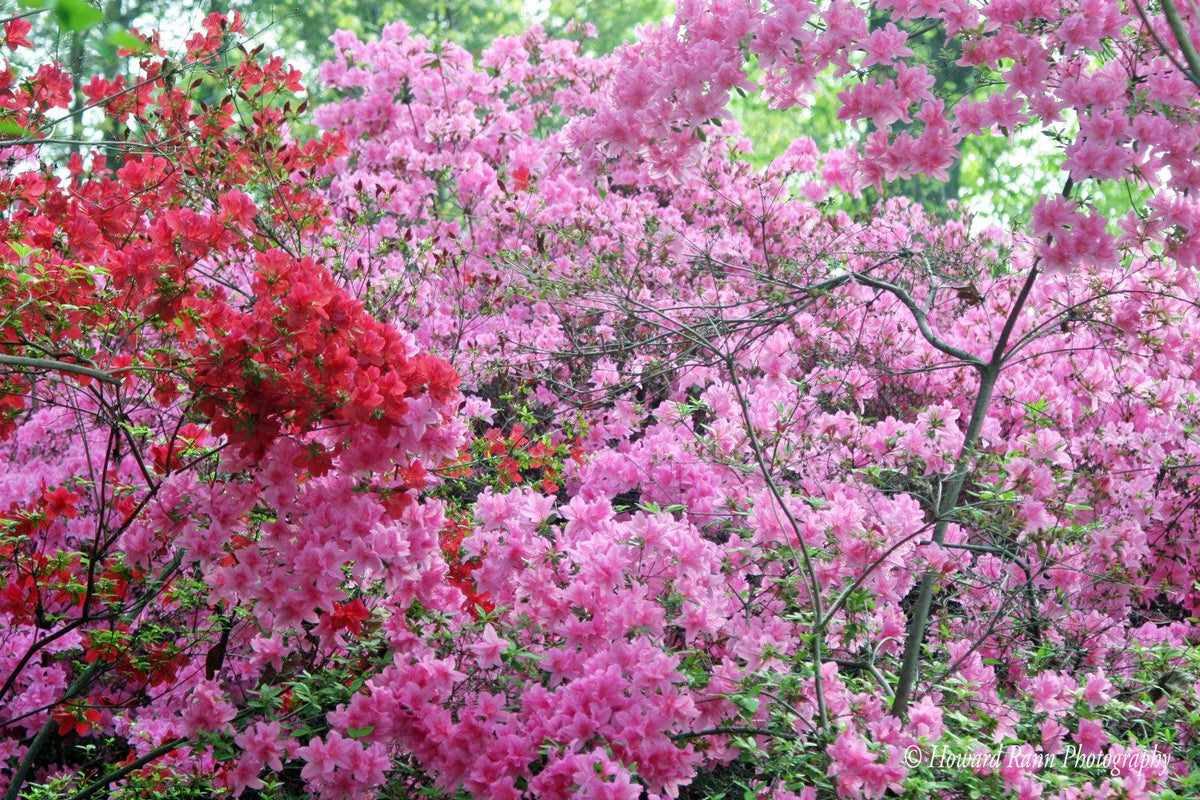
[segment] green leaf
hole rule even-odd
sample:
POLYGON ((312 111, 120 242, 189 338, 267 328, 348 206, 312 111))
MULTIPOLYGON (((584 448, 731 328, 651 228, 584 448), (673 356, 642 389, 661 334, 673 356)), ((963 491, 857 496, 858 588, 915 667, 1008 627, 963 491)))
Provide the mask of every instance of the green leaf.
POLYGON ((745 712, 749 714, 755 713, 759 707, 759 698, 743 696, 736 696, 732 698, 735 705, 736 705, 745 712))
POLYGON ((731 743, 736 747, 748 753, 753 753, 757 754, 762 752, 752 738, 747 736, 735 736, 731 738, 731 743))
POLYGON ((83 0, 56 0, 52 11, 61 28, 71 31, 81 31, 100 23, 104 20, 104 13, 83 0))
POLYGON ((359 728, 349 727, 346 730, 347 735, 352 739, 359 739, 369 735, 374 731, 375 726, 371 725, 359 728))
POLYGON ((124 30, 114 30, 106 37, 106 41, 110 44, 120 49, 127 49, 132 51, 137 54, 145 53, 148 48, 148 43, 129 32, 124 30))
POLYGON ((34 134, 34 131, 19 124, 12 120, 0 120, 0 136, 9 136, 17 138, 25 138, 34 134))

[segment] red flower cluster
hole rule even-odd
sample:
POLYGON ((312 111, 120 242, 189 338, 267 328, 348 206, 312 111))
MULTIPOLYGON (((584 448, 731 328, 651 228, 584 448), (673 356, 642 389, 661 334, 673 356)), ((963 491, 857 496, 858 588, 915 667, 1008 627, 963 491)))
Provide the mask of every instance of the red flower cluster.
POLYGON ((480 609, 488 613, 495 609, 488 592, 480 592, 472 575, 479 567, 479 559, 467 558, 462 551, 462 542, 471 532, 471 526, 468 521, 459 519, 448 519, 440 535, 441 549, 449 567, 448 582, 462 593, 466 600, 469 608, 476 611, 480 609))

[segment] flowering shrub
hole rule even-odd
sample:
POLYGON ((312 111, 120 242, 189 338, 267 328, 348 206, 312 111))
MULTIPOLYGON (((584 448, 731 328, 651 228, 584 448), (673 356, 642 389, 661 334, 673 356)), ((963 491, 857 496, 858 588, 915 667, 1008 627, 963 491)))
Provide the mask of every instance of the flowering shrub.
MULTIPOLYGON (((675 686, 698 712, 662 727, 680 786, 626 744, 643 738, 604 727, 633 698, 657 721, 676 701, 647 701, 639 674, 610 673, 626 698, 582 702, 557 734, 526 717, 524 693, 508 692, 489 734, 513 746, 508 727, 536 735, 506 774, 476 747, 454 750, 483 772, 418 755, 438 781, 481 796, 502 786, 554 797, 540 777, 566 755, 588 754, 597 740, 652 794, 729 792, 732 786, 869 798, 893 791, 1060 793, 1065 797, 1183 791, 1193 722, 1195 589, 1186 567, 1189 536, 1193 402, 1191 271, 1136 208, 1117 237, 1078 197, 1103 175, 1067 177, 1068 190, 1037 202, 1030 228, 1005 233, 964 217, 941 220, 900 199, 859 217, 839 210, 840 198, 920 170, 919 158, 880 171, 871 139, 861 152, 822 153, 804 138, 761 174, 740 160, 747 144, 723 112, 722 78, 712 51, 740 61, 746 36, 765 37, 782 4, 742 18, 739 4, 682 4, 677 19, 614 59, 592 60, 536 31, 497 43, 474 68, 462 51, 435 47, 397 25, 371 44, 344 37, 323 78, 350 98, 317 111, 318 122, 348 135, 349 159, 332 172, 331 197, 347 229, 349 279, 367 286, 374 309, 416 320, 415 336, 466 375, 469 414, 490 421, 528 397, 522 435, 554 433, 582 415, 582 459, 541 512, 494 511, 487 493, 475 502, 476 535, 463 540, 476 590, 489 598, 475 630, 488 663, 466 664, 452 715, 473 715, 470 688, 504 646, 506 678, 563 692, 592 673, 531 672, 516 654, 529 650, 545 664, 586 657, 593 628, 609 651, 622 639, 674 654, 675 686), (1023 766, 939 773, 929 758, 1020 745, 1045 753, 1162 749, 1167 766, 1117 777, 1080 770, 1067 777, 1023 766), (653 542, 710 577, 702 594, 651 556, 653 542), (1124 685, 1097 705, 1075 701, 1090 675, 1124 685), (902 678, 921 602, 928 611, 917 642, 919 680, 902 678), (585 562, 572 555, 579 534, 610 525, 585 562), (1188 674, 1186 696, 1153 690, 1162 673, 1188 674), (547 571, 568 601, 520 582, 547 571), (670 520, 690 526, 681 537, 640 532, 670 520), (535 605, 567 602, 576 619, 548 616, 535 605), (1044 706, 1038 688, 1056 680, 1061 701, 1044 706), (590 568, 609 572, 605 590, 590 588, 590 568), (1167 755, 1163 742, 1190 742, 1167 755), (901 758, 917 746, 921 764, 901 758)), ((507 462, 491 494, 533 499, 507 462)), ((927 123, 946 140, 968 131, 953 122, 927 123)), ((1137 110, 1152 119, 1176 114, 1150 102, 1137 110)), ((834 65, 852 50, 843 42, 824 50, 834 65)), ((499 433, 475 446, 491 453, 499 433)))
POLYGON ((43 133, 72 98, 55 65, 6 86, 4 328, 5 467, 0 586, 6 796, 511 797, 1051 797, 1065 799, 1193 796, 1200 750, 1196 491, 1197 343, 1192 223, 1196 84, 1190 10, 1103 5, 826 5, 689 0, 617 55, 593 58, 537 29, 497 40, 479 59, 391 24, 371 43, 340 32, 320 78, 338 97, 312 113, 321 135, 296 142, 298 76, 278 61, 233 53, 240 22, 212 16, 178 68, 145 40, 137 84, 96 79, 87 90, 109 118, 138 130, 115 163, 71 157, 64 176, 43 133), (963 137, 1033 128, 1053 133, 1063 173, 1014 231, 888 194, 895 179, 945 179, 963 137), (749 143, 724 111, 730 91, 752 92, 751 57, 774 104, 800 104, 819 81, 841 85, 841 117, 862 133, 860 145, 829 153, 802 137, 763 171, 748 166, 749 143), (1116 180, 1148 200, 1110 221, 1090 201, 1116 180), (936 81, 952 60, 971 80, 936 81))
POLYGON ((312 175, 342 147, 336 134, 301 143, 290 138, 299 74, 278 60, 236 54, 241 19, 212 16, 188 43, 185 63, 169 63, 152 37, 137 47, 141 77, 132 84, 95 78, 84 93, 113 122, 137 132, 117 160, 72 155, 63 171, 46 136, 72 100, 63 69, 52 63, 19 81, 5 70, 6 170, 0 183, 4 207, 3 332, 5 431, 0 534, 2 785, 9 799, 41 783, 52 796, 102 791, 143 768, 160 773, 159 784, 246 788, 263 766, 309 751, 284 741, 270 704, 296 674, 326 658, 345 658, 379 598, 437 606, 453 599, 437 543, 437 510, 417 504, 424 466, 457 454, 464 431, 454 420, 458 378, 446 363, 420 352, 406 333, 373 317, 331 274, 318 247, 328 208, 312 175), (249 754, 219 768, 234 735, 249 754))

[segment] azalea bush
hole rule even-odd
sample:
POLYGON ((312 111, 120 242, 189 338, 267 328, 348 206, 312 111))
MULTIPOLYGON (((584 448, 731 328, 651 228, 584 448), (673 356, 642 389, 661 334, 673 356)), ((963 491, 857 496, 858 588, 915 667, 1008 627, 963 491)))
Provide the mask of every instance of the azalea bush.
MULTIPOLYGON (((152 34, 122 38, 131 77, 97 76, 80 108, 59 65, 8 71, 3 97, 3 448, 0 556, 0 777, 8 800, 24 797, 879 797, 1186 798, 1200 791, 1197 517, 1196 163, 1199 20, 1175 5, 757 3, 681 0, 674 14, 610 56, 585 55, 586 27, 561 40, 536 29, 497 40, 478 57, 392 23, 374 41, 339 32, 314 105, 294 69, 248 45, 240 17, 211 16, 176 61, 152 34), (1043 133, 1055 153, 1021 225, 1002 228, 950 204, 922 206, 909 190, 946 180, 970 137, 1043 133), (774 107, 798 106, 833 90, 853 145, 826 152, 801 134, 763 169, 727 109, 732 94, 761 92, 774 107), (82 113, 101 141, 59 141, 56 126, 82 113)), ((24 16, 5 22, 9 47, 30 47, 24 16)))
MULTIPOLYGON (((365 590, 412 592, 433 605, 454 591, 444 584, 437 523, 413 502, 426 463, 456 456, 465 431, 454 419, 458 378, 446 363, 419 352, 408 333, 375 318, 334 277, 316 250, 329 208, 313 176, 341 147, 335 134, 297 142, 289 130, 300 112, 298 73, 278 60, 246 51, 240 18, 211 17, 187 42, 184 61, 171 61, 153 36, 129 36, 135 78, 95 79, 83 90, 116 139, 117 163, 103 149, 59 160, 52 135, 73 99, 61 68, 48 63, 27 77, 5 72, 4 273, 5 456, 2 524, 4 796, 108 794, 130 776, 158 775, 149 786, 209 786, 237 736, 258 754, 221 766, 219 784, 244 789, 267 762, 298 751, 279 734, 277 694, 293 676, 331 656, 351 658, 346 636, 362 632, 365 590), (407 557, 385 558, 403 541, 407 557), (339 524, 353 509, 353 529, 339 524), (425 537, 402 534, 413 524, 425 537)), ((386 757, 358 748, 376 766, 386 757)))

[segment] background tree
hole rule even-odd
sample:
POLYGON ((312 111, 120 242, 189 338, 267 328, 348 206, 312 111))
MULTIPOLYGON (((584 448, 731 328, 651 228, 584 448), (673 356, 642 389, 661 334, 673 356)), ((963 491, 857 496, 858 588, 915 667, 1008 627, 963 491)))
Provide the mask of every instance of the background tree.
POLYGON ((592 24, 597 33, 588 46, 595 53, 606 53, 632 37, 636 26, 659 19, 669 11, 669 0, 550 0, 546 3, 532 4, 515 0, 397 0, 380 3, 340 0, 324 5, 277 0, 268 4, 252 4, 243 10, 261 21, 272 20, 276 27, 273 37, 287 51, 299 50, 314 65, 327 59, 333 52, 328 40, 335 30, 344 29, 360 35, 378 35, 385 24, 400 21, 434 40, 446 39, 457 43, 477 55, 498 36, 518 34, 530 25, 538 24, 555 33, 564 32, 568 23, 592 24))

